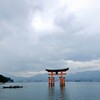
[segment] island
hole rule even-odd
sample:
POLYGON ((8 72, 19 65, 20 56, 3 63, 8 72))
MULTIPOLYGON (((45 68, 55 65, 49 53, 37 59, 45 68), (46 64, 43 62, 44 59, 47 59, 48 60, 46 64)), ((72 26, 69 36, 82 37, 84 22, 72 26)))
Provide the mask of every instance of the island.
POLYGON ((13 79, 12 79, 8 77, 2 76, 4 75, 0 75, 0 83, 13 82, 14 82, 13 79))

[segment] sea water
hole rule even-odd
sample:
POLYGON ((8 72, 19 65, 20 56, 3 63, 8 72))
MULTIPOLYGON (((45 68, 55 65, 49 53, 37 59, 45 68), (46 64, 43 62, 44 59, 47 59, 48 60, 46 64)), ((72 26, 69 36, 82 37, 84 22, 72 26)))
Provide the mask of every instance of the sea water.
POLYGON ((54 87, 48 87, 48 83, 46 82, 32 82, 28 83, 8 83, 0 85, 0 100, 100 100, 100 83, 98 82, 66 82, 66 86, 65 87, 61 87, 59 86, 59 82, 56 82, 54 87), (10 88, 4 89, 1 87, 5 86, 9 86, 11 85, 18 85, 23 86, 23 88, 9 89, 10 88))

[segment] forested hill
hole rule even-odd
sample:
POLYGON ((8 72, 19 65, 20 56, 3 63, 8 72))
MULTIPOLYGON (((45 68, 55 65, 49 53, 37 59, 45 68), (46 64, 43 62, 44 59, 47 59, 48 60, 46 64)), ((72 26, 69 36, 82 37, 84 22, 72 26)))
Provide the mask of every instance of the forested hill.
POLYGON ((14 80, 8 77, 6 77, 2 75, 0 75, 0 83, 10 82, 14 82, 12 81, 14 80))

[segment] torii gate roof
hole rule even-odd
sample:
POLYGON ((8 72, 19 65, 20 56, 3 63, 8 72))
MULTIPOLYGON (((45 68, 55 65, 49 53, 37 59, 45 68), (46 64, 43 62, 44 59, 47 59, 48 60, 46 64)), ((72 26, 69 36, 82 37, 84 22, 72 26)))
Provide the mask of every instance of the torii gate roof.
POLYGON ((51 72, 56 72, 65 71, 69 70, 69 68, 66 68, 62 69, 46 69, 46 71, 51 72))

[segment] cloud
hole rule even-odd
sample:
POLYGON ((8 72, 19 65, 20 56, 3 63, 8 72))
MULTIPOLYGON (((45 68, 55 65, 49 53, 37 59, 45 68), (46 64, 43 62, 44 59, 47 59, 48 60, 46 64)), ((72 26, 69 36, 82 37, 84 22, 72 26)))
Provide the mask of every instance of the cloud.
POLYGON ((21 76, 22 77, 29 77, 34 76, 40 74, 45 74, 47 72, 45 71, 37 71, 39 72, 35 71, 28 71, 24 72, 17 72, 13 73, 13 72, 8 74, 19 77, 21 76))
POLYGON ((16 1, 10 0, 5 0, 0 2, 0 55, 0 72, 3 73, 16 73, 16 75, 20 73, 20 75, 30 75, 30 72, 35 72, 32 75, 36 72, 37 73, 41 71, 45 70, 45 68, 63 68, 68 66, 71 68, 71 72, 76 71, 74 72, 85 70, 91 70, 90 66, 91 66, 93 70, 98 70, 97 64, 97 62, 99 66, 100 55, 99 51, 100 51, 99 43, 100 39, 100 32, 99 28, 100 24, 99 18, 100 14, 98 9, 100 8, 98 4, 98 0, 93 1, 90 5, 90 0, 86 1, 86 0, 83 2, 87 2, 86 7, 80 3, 83 6, 78 6, 78 0, 76 2, 72 0, 68 0, 68 2, 65 0, 49 0, 51 1, 46 0, 40 1, 42 0, 23 0, 19 1, 15 0, 16 1), (75 8, 75 10, 74 11, 71 9, 75 8), (74 66, 78 66, 79 67, 74 67, 74 66), (76 8, 80 8, 79 10, 76 8))
POLYGON ((81 71, 87 71, 96 70, 100 70, 100 60, 96 60, 84 61, 78 61, 68 60, 64 62, 68 65, 66 66, 70 66, 70 72, 74 72, 73 73, 81 71))

